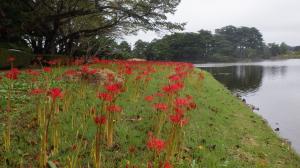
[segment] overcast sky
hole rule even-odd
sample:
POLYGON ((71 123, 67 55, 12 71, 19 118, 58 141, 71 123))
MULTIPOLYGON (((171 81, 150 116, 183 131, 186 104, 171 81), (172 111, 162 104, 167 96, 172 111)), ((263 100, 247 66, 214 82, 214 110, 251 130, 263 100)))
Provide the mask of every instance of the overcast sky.
MULTIPOLYGON (((201 29, 209 30, 213 31, 217 28, 229 25, 254 27, 258 28, 263 35, 265 42, 269 43, 274 42, 278 43, 285 42, 289 45, 300 45, 300 0, 181 0, 181 4, 177 8, 175 15, 170 16, 169 20, 177 22, 188 22, 185 28, 185 32, 195 32, 201 29)), ((142 32, 135 36, 129 36, 124 39, 133 45, 136 40, 141 39, 145 41, 150 41, 154 38, 161 38, 166 32, 159 34, 161 35, 151 32, 144 33, 142 32)))

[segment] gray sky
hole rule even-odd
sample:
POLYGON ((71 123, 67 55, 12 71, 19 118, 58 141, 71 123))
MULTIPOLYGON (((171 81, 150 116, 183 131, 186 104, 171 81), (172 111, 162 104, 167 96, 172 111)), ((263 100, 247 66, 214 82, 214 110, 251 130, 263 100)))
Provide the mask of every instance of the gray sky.
MULTIPOLYGON (((266 43, 274 42, 278 43, 285 42, 289 45, 300 45, 300 0, 182 0, 180 5, 177 8, 177 12, 173 15, 169 17, 169 20, 177 22, 188 22, 185 28, 185 32, 195 32, 201 29, 209 30, 213 31, 217 28, 229 25, 254 27, 258 28, 263 35, 264 39, 266 43)), ((129 36, 124 38, 133 45, 136 40, 141 39, 145 41, 150 41, 154 38, 161 38, 166 32, 158 34, 151 32, 145 33, 141 32, 136 36, 129 36)))

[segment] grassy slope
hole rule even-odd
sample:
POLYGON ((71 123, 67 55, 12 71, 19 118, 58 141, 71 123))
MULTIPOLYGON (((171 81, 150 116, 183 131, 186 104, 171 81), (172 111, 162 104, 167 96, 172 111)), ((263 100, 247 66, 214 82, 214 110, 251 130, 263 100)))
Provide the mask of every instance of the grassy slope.
MULTIPOLYGON (((286 168, 288 167, 293 168, 300 167, 300 158, 291 150, 289 146, 282 142, 262 118, 255 114, 239 100, 230 94, 230 92, 214 79, 211 75, 207 75, 202 91, 197 91, 199 96, 198 101, 201 105, 199 110, 199 114, 194 115, 192 123, 188 129, 189 131, 188 136, 191 140, 189 145, 193 146, 200 145, 198 151, 196 148, 193 154, 200 156, 201 162, 199 163, 200 167, 267 167, 274 168, 279 167, 286 168)), ((191 93, 193 87, 189 87, 191 93)))
MULTIPOLYGON (((190 122, 185 129, 185 146, 183 154, 177 161, 173 162, 174 167, 206 167, 210 168, 219 167, 246 167, 295 168, 300 167, 300 158, 284 143, 283 143, 261 118, 255 114, 239 100, 231 95, 228 91, 209 74, 201 84, 196 73, 189 77, 186 82, 186 86, 183 94, 189 94, 193 96, 198 106, 196 110, 190 113, 190 122)), ((151 120, 153 111, 152 105, 144 101, 143 97, 157 92, 166 82, 164 82, 170 71, 167 67, 167 70, 161 68, 158 73, 152 75, 153 80, 149 83, 148 87, 141 85, 128 85, 128 91, 121 95, 117 103, 125 109, 117 125, 116 138, 116 146, 112 149, 105 149, 103 153, 104 167, 119 167, 125 164, 129 159, 132 164, 145 167, 147 160, 150 156, 145 144, 147 140, 147 132, 151 130, 152 124, 151 120), (135 93, 137 88, 145 89, 145 93, 137 97, 135 93), (138 115, 141 117, 141 121, 130 121, 138 115), (135 148, 137 151, 130 155, 128 148, 135 148)), ((70 109, 65 113, 59 113, 62 123, 61 130, 62 138, 61 150, 59 154, 50 158, 52 160, 59 159, 61 163, 67 162, 67 157, 75 152, 69 149, 74 144, 81 144, 75 136, 78 129, 80 133, 88 142, 92 141, 95 131, 95 127, 93 121, 84 117, 87 112, 94 107, 95 108, 99 105, 99 101, 95 98, 98 88, 72 83, 52 82, 51 86, 59 86, 66 90, 65 101, 71 103, 70 109)), ((38 151, 38 139, 36 125, 34 121, 35 114, 33 108, 33 99, 29 99, 23 96, 16 96, 19 104, 15 104, 13 115, 14 124, 13 147, 16 152, 7 155, 13 159, 16 165, 21 162, 26 163, 36 163, 35 158, 38 151)), ((91 162, 89 153, 90 145, 89 143, 86 148, 80 151, 80 162, 84 165, 91 162)), ((0 147, 0 168, 5 155, 0 147)), ((21 92, 26 90, 26 84, 20 84, 21 92)))

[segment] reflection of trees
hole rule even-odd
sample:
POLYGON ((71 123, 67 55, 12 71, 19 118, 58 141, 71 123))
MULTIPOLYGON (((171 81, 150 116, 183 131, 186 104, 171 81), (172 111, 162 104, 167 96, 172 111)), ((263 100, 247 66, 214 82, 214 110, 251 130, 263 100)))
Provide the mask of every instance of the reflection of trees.
POLYGON ((232 91, 239 90, 243 92, 252 92, 256 90, 260 87, 262 81, 263 75, 263 67, 261 66, 232 66, 230 67, 215 67, 205 68, 205 71, 206 70, 213 74, 216 79, 222 83, 229 89, 232 91))
POLYGON ((266 66, 268 67, 264 67, 264 74, 267 76, 273 77, 280 76, 285 76, 285 75, 287 71, 287 66, 266 66))

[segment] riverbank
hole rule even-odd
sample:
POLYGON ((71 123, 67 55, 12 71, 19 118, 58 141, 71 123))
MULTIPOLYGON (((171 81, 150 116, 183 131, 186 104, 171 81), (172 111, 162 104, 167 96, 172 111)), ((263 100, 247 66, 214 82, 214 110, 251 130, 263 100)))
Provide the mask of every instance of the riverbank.
MULTIPOLYGON (((208 73, 199 77, 200 70, 193 68, 184 81, 184 89, 178 95, 182 96, 190 95, 196 105, 195 109, 188 112, 187 117, 189 122, 183 129, 183 140, 180 155, 175 156, 171 162, 174 167, 207 167, 211 168, 226 167, 268 167, 273 168, 300 167, 300 158, 288 144, 277 136, 263 119, 251 111, 251 109, 240 100, 234 96, 208 73)), ((180 64, 153 62, 151 64, 145 63, 138 63, 131 69, 125 69, 129 75, 125 75, 126 86, 125 91, 120 94, 116 103, 122 107, 123 111, 117 120, 114 138, 116 143, 113 148, 102 147, 102 161, 104 167, 121 167, 126 165, 146 167, 148 161, 152 159, 152 154, 147 147, 148 132, 152 130, 154 110, 153 105, 143 98, 152 95, 161 96, 157 92, 168 83, 167 77, 174 73, 174 68, 184 66, 180 64), (140 80, 139 75, 147 73, 147 78, 140 80)), ((61 108, 59 115, 61 125, 59 131, 61 141, 59 151, 55 154, 49 154, 49 160, 61 167, 66 166, 70 159, 76 158, 76 165, 86 165, 92 163, 90 151, 96 127, 88 115, 94 111, 99 111, 99 101, 96 95, 101 88, 94 85, 78 82, 66 82, 59 78, 61 74, 71 73, 70 68, 53 68, 51 74, 44 74, 38 81, 44 83, 46 79, 51 81, 48 87, 60 87, 64 92, 64 99, 60 102, 61 108), (84 131, 85 125, 88 129, 84 131)), ((0 156, 0 165, 5 163, 4 157, 9 159, 11 167, 21 165, 27 167, 31 165, 37 167, 39 154, 39 139, 35 105, 36 98, 30 96, 27 91, 33 87, 28 75, 22 75, 16 84, 12 112, 13 116, 12 153, 3 152, 3 143, 1 139, 0 156)), ((121 65, 132 64, 128 62, 103 62, 90 67, 93 68, 107 68, 117 72, 121 65)), ((166 124, 161 139, 167 139, 170 125, 166 124)), ((1 107, 5 106, 5 100, 2 96, 1 107)), ((4 117, 2 112, 0 119, 4 122, 4 117)), ((33 86, 43 86, 37 83, 33 86)), ((79 67, 71 67, 72 70, 79 67)), ((157 98, 162 101, 166 99, 157 98)), ((2 86, 1 94, 4 88, 2 86)), ((0 130, 3 131, 3 125, 0 130)))

